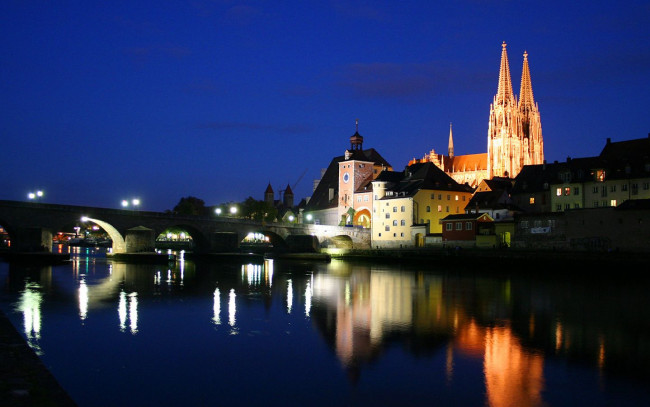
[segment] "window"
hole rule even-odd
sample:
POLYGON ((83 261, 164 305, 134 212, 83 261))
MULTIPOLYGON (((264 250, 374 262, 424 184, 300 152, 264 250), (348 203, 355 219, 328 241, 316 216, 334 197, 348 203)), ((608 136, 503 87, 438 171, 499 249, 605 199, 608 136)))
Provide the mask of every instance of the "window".
POLYGON ((446 212, 449 212, 449 206, 446 206, 446 212))
POLYGON ((442 200, 442 194, 438 194, 438 200, 442 200))
POLYGON ((393 226, 397 226, 398 225, 398 221, 397 220, 393 220, 393 226))
POLYGON ((360 202, 358 203, 362 202, 362 197, 360 196, 357 197, 357 202, 360 202))
POLYGON ((605 170, 597 170, 596 173, 596 181, 603 182, 605 179, 606 173, 605 175, 605 170))
POLYGON ((401 226, 406 226, 406 221, 405 220, 401 220, 401 226))
POLYGON ((610 201, 610 206, 615 207, 616 207, 617 201, 614 199, 610 201))
POLYGON ((531 205, 535 204, 535 199, 534 197, 530 197, 529 200, 529 204, 531 205))
POLYGON ((393 233, 393 237, 396 237, 396 233, 393 233))
POLYGON ((462 231, 462 222, 456 222, 456 230, 460 231, 461 229, 462 231))
POLYGON ((648 182, 644 182, 643 185, 643 190, 647 190, 650 189, 650 183, 648 182))
POLYGON ((386 213, 386 217, 385 215, 386 219, 390 219, 390 213, 386 213))
POLYGON ((426 206, 426 212, 431 212, 431 207, 430 206, 426 206))
POLYGON ((574 195, 579 195, 580 191, 579 187, 575 187, 574 190, 574 195))
POLYGON ((594 194, 595 193, 598 193, 598 186, 594 186, 592 190, 594 194))
POLYGON ((368 202, 369 200, 369 196, 367 195, 365 195, 363 200, 365 201, 363 202, 368 202))
POLYGON ((451 222, 447 222, 446 225, 446 231, 452 231, 453 229, 453 224, 451 222))
POLYGON ((447 198, 447 200, 451 200, 451 197, 448 193, 447 198))
POLYGON ((520 228, 523 229, 527 229, 528 227, 528 221, 521 221, 520 224, 520 228))
POLYGON ((561 204, 557 204, 556 207, 556 211, 562 211, 562 207, 561 204))
POLYGON ((565 187, 564 190, 564 194, 565 196, 569 196, 571 193, 571 188, 569 187, 565 187))
POLYGON ((381 237, 381 233, 378 233, 378 236, 381 237))
POLYGON ((569 210, 571 206, 568 202, 566 205, 565 203, 565 210, 569 210))
POLYGON ((398 207, 394 206, 392 211, 395 212, 397 212, 397 208, 398 207))
POLYGON ((431 199, 434 200, 435 200, 435 195, 433 192, 431 195, 431 199))
POLYGON ((627 184, 623 184, 621 188, 622 191, 626 191, 628 190, 628 186, 627 184))
POLYGON ((466 230, 472 230, 472 222, 468 221, 465 226, 466 230))
POLYGON ((388 226, 385 226, 385 231, 390 231, 390 226, 386 225, 388 226))
POLYGON ((601 197, 606 197, 607 195, 607 186, 605 185, 604 184, 601 188, 601 197))
POLYGON ((459 200, 459 196, 457 195, 455 195, 455 200, 458 201, 459 200))
POLYGON ((401 206, 401 212, 405 212, 405 206, 401 206))
POLYGON ((555 219, 551 219, 547 220, 547 226, 553 228, 555 227, 555 219))
POLYGON ((466 197, 464 194, 462 197, 462 201, 466 201, 466 197))
POLYGON ((579 203, 575 203, 574 206, 575 209, 579 209, 580 208, 580 204, 579 203))
POLYGON ((598 208, 599 204, 598 206, 598 201, 594 201, 593 203, 593 207, 596 208, 598 208))
POLYGON ((402 233, 404 232, 400 233, 400 237, 404 237, 404 233, 402 233))
POLYGON ((438 205, 438 212, 442 212, 442 205, 438 205))
POLYGON ((638 185, 637 183, 633 183, 632 185, 631 183, 631 194, 633 195, 637 195, 638 193, 638 185))
POLYGON ((556 196, 561 196, 562 194, 562 188, 557 188, 556 191, 556 196))
POLYGON ((610 192, 616 192, 616 185, 611 185, 610 188, 610 192))

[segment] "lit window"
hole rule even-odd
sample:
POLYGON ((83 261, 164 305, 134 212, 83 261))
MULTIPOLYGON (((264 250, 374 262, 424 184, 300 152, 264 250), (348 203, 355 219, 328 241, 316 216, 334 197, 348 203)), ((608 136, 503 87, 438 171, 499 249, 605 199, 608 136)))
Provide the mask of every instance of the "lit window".
POLYGON ((438 205, 438 212, 442 212, 442 205, 438 205))
POLYGON ((605 178, 605 170, 597 170, 596 173, 596 181, 603 182, 605 178))
POLYGON ((569 187, 565 187, 564 191, 564 195, 567 196, 569 196, 571 193, 571 188, 569 187))
POLYGON ((534 203, 535 205, 535 199, 534 197, 530 197, 529 200, 529 204, 533 205, 534 203))
POLYGON ((556 194, 557 196, 561 196, 562 194, 562 188, 557 188, 556 190, 556 194))
POLYGON ((458 201, 459 200, 459 196, 457 195, 455 195, 455 200, 458 201))
POLYGON ((610 201, 610 206, 615 207, 616 207, 617 203, 618 202, 614 199, 610 201))
POLYGON ((462 230, 462 222, 456 222, 456 230, 462 230))

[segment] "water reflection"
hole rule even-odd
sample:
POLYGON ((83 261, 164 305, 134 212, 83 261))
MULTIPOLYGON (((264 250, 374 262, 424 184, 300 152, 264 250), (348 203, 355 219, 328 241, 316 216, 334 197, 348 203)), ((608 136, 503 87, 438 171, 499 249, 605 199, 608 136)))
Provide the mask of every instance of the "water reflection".
POLYGON ((40 343, 41 335, 41 328, 42 318, 41 307, 43 300, 43 296, 41 292, 41 287, 38 283, 27 281, 16 305, 16 310, 22 313, 24 331, 28 345, 38 354, 42 354, 40 343))
MULTIPOLYGON (((260 357, 251 345, 260 334, 272 336, 264 342, 264 351, 272 354, 283 345, 291 350, 277 351, 278 355, 292 354, 314 335, 341 371, 346 373, 350 386, 368 386, 367 379, 381 374, 395 386, 408 386, 392 375, 427 366, 421 377, 436 378, 444 391, 465 391, 469 377, 480 377, 480 388, 471 387, 490 406, 535 406, 549 403, 548 397, 559 380, 549 380, 558 361, 597 373, 606 382, 606 374, 650 380, 650 350, 642 344, 650 343, 650 302, 642 285, 602 284, 597 282, 536 280, 523 278, 497 278, 458 273, 425 271, 333 261, 330 265, 305 265, 266 261, 262 264, 210 265, 182 261, 168 267, 106 263, 83 254, 66 269, 10 272, 2 284, 18 293, 13 304, 20 313, 28 343, 39 352, 46 337, 67 334, 56 330, 57 317, 46 312, 53 307, 50 294, 60 303, 69 299, 77 326, 92 318, 92 325, 101 324, 103 313, 112 315, 102 333, 119 335, 120 340, 155 337, 163 341, 175 331, 165 331, 157 319, 163 306, 166 323, 173 324, 174 318, 183 315, 173 329, 197 334, 194 341, 208 343, 207 355, 217 349, 222 352, 260 357), (229 338, 229 342, 219 342, 219 335, 229 338), (117 307, 119 325, 114 321, 117 307)), ((233 355, 231 363, 246 363, 233 355)), ((311 342, 310 352, 319 352, 311 342)), ((427 392, 409 387, 410 391, 427 392)))

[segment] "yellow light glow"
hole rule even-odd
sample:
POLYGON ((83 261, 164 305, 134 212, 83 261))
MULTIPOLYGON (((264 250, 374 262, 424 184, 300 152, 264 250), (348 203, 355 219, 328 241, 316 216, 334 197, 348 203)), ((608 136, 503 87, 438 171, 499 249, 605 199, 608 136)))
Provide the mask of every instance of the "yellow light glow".
POLYGON ((220 325, 221 324, 220 315, 220 292, 218 288, 216 288, 214 292, 213 307, 213 321, 216 325, 220 325))

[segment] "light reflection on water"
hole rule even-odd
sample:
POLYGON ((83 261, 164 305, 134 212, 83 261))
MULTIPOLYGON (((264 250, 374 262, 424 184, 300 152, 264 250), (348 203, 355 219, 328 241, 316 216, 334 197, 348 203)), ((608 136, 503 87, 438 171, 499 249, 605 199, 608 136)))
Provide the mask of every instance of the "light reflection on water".
POLYGON ((13 321, 20 321, 27 341, 42 357, 80 405, 114 405, 122 396, 141 401, 145 404, 202 404, 193 388, 224 403, 250 404, 258 396, 241 391, 236 375, 257 375, 267 397, 287 399, 287 404, 408 404, 526 406, 575 404, 571 400, 593 405, 635 405, 650 401, 644 386, 650 379, 650 349, 631 345, 649 339, 650 309, 644 289, 634 285, 502 278, 340 262, 306 265, 273 263, 235 265, 182 262, 167 267, 106 262, 98 251, 80 249, 70 265, 36 270, 0 264, 0 287, 5 294, 2 305, 13 321), (154 395, 146 390, 170 378, 176 380, 175 394, 162 390, 154 395), (79 365, 69 362, 71 347, 84 357, 79 365), (96 382, 89 386, 85 370, 96 371, 96 382), (137 374, 139 386, 124 382, 125 378, 137 374), (103 387, 107 393, 98 400, 94 390, 103 387), (178 354, 160 358, 174 348, 178 354), (297 386, 285 388, 287 380, 297 386))

